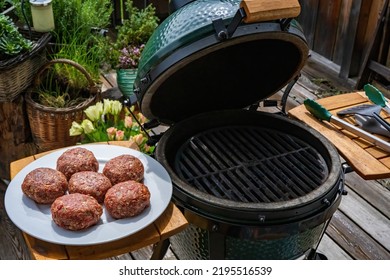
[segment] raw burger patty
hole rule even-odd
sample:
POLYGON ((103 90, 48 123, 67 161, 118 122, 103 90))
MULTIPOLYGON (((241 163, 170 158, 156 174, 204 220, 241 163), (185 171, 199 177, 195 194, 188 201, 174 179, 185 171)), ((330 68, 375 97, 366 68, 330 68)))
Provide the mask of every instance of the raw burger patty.
POLYGON ((88 228, 96 224, 99 220, 103 212, 102 206, 98 203, 96 199, 89 195, 82 194, 78 193, 73 193, 75 194, 64 195, 56 199, 51 206, 51 212, 53 221, 60 227, 70 230, 75 231, 88 228))
POLYGON ((117 219, 132 217, 137 215, 141 213, 145 208, 149 207, 150 203, 150 193, 148 188, 144 184, 134 181, 125 181, 127 182, 122 182, 115 185, 107 191, 104 202, 106 209, 111 216, 117 219))
POLYGON ((112 185, 122 182, 131 180, 140 182, 144 176, 144 167, 141 161, 137 157, 130 155, 124 154, 126 155, 121 155, 113 158, 106 163, 103 169, 103 174, 110 179, 112 185))
POLYGON ((22 190, 24 194, 36 202, 42 204, 48 204, 52 203, 55 199, 65 194, 68 187, 68 183, 65 175, 58 171, 54 169, 50 168, 37 168, 28 173, 24 179, 22 183, 22 190))
POLYGON ((104 174, 92 171, 82 171, 72 175, 69 181, 68 188, 69 193, 80 193, 90 195, 94 197, 99 203, 103 203, 105 195, 108 189, 112 186, 110 181, 104 174))
POLYGON ((82 171, 93 171, 97 172, 99 168, 99 164, 93 153, 85 148, 78 147, 76 148, 72 148, 66 151, 59 157, 57 161, 57 165, 56 169, 63 173, 67 178, 69 180, 71 176, 75 173, 82 171))

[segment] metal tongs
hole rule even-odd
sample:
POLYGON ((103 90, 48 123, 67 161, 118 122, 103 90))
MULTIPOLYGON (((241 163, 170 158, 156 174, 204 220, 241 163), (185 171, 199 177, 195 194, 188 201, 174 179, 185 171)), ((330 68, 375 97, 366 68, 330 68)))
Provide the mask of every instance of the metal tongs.
POLYGON ((304 102, 306 109, 314 116, 318 119, 327 121, 335 124, 345 129, 375 145, 385 151, 390 153, 390 143, 372 134, 367 132, 360 128, 332 115, 328 110, 315 101, 311 99, 306 99, 304 102))
POLYGON ((382 92, 374 86, 370 84, 366 84, 364 87, 364 90, 366 95, 373 103, 382 107, 386 112, 390 114, 390 106, 388 102, 382 92))

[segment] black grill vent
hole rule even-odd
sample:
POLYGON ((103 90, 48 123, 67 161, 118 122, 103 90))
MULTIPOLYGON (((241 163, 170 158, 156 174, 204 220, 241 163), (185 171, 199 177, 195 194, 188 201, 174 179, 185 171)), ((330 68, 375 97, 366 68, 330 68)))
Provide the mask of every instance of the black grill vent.
POLYGON ((176 155, 175 166, 176 171, 180 178, 200 191, 217 197, 241 202, 256 203, 267 203, 285 201, 304 196, 320 186, 326 179, 328 175, 328 169, 323 157, 307 143, 291 135, 270 129, 254 126, 228 126, 205 131, 196 135, 183 144, 176 155))

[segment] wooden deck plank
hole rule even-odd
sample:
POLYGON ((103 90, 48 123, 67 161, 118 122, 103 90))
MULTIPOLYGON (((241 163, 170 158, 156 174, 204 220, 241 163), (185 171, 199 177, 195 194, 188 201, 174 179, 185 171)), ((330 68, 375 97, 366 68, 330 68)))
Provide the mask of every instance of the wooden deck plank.
POLYGON ((102 88, 102 92, 106 91, 107 89, 112 88, 117 86, 116 79, 116 74, 114 73, 109 73, 101 76, 102 88))
POLYGON ((354 259, 363 260, 381 260, 390 259, 390 253, 385 249, 376 241, 372 238, 350 219, 346 216, 340 211, 336 211, 332 218, 331 222, 329 226, 326 231, 329 236, 342 248, 351 255, 354 259))
POLYGON ((4 198, 6 187, 6 183, 0 180, 0 260, 30 260, 31 258, 29 253, 28 248, 25 243, 21 232, 12 222, 9 218, 5 210, 4 203, 4 198))
MULTIPOLYGON (((153 248, 152 246, 148 246, 135 251, 133 251, 129 254, 131 255, 133 259, 138 260, 149 260, 151 257, 153 248)), ((166 254, 163 259, 164 260, 175 260, 177 259, 171 249, 169 247, 168 250, 166 254)))
POLYGON ((329 234, 325 234, 322 239, 319 245, 318 250, 319 253, 323 253, 327 258, 329 260, 352 260, 352 259, 345 250, 344 250, 334 241, 327 235, 329 234))
POLYGON ((355 192, 346 185, 346 190, 348 191, 348 195, 344 196, 340 205, 339 208, 347 217, 352 220, 368 234, 375 240, 383 246, 386 250, 390 251, 390 220, 367 202, 355 192))
POLYGON ((347 186, 352 189, 362 197, 369 203, 384 215, 390 219, 390 190, 386 189, 383 185, 374 180, 364 180, 359 176, 355 173, 350 173, 345 176, 347 186))
POLYGON ((114 71, 104 75, 104 78, 111 87, 115 87, 117 86, 116 73, 116 71, 115 73, 114 71))

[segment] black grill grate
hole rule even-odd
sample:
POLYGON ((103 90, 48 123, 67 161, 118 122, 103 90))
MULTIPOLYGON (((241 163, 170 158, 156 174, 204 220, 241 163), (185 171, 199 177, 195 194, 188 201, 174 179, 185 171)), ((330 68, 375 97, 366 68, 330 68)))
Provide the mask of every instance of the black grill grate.
POLYGON ((180 178, 200 191, 217 197, 235 201, 255 203, 262 202, 273 202, 286 201, 303 196, 322 185, 328 175, 328 169, 324 158, 312 147, 307 143, 289 134, 265 128, 254 126, 229 126, 205 131, 192 137, 182 145, 176 155, 175 166, 176 171, 180 178))

